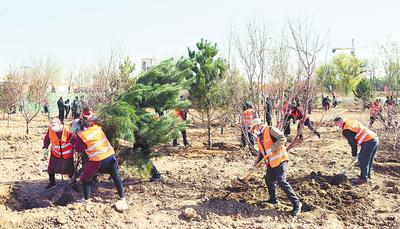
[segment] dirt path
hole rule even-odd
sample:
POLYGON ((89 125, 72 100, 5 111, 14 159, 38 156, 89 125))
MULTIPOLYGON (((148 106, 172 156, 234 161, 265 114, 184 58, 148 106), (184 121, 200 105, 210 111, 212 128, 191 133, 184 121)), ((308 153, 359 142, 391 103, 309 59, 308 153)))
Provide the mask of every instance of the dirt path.
MULTIPOLYGON (((20 117, 13 117, 12 127, 6 129, 6 120, 0 121, 0 182, 15 180, 24 180, 18 183, 0 185, 0 228, 272 228, 276 226, 280 228, 400 228, 400 177, 400 152, 392 150, 383 144, 378 153, 372 182, 366 185, 355 187, 348 182, 337 184, 331 180, 333 175, 341 172, 351 159, 350 150, 346 142, 328 121, 321 126, 322 140, 314 136, 305 144, 290 151, 290 162, 289 179, 304 204, 305 212, 295 219, 286 213, 291 207, 281 191, 277 191, 283 202, 275 207, 264 202, 268 197, 262 171, 254 175, 247 189, 232 187, 230 181, 237 176, 241 176, 254 163, 254 158, 238 147, 238 143, 232 135, 216 136, 216 142, 221 142, 219 150, 204 150, 205 135, 203 130, 193 129, 188 132, 193 147, 165 147, 160 152, 168 155, 154 159, 155 163, 163 175, 163 182, 155 183, 125 178, 124 183, 130 209, 122 214, 114 210, 112 206, 117 196, 112 182, 104 175, 96 186, 92 203, 86 206, 76 203, 65 206, 52 206, 51 198, 62 190, 62 181, 51 191, 44 191, 47 181, 46 165, 48 161, 43 160, 40 151, 43 135, 47 126, 45 117, 41 116, 32 126, 32 134, 26 138, 20 117), (189 221, 182 213, 188 208, 194 209, 194 214, 189 221)), ((356 112, 347 112, 347 116, 367 121, 369 115, 356 112)), ((359 170, 355 167, 350 170, 348 175, 350 179, 357 176, 359 170)), ((331 111, 330 117, 345 111, 331 111)), ((80 198, 82 193, 74 193, 74 199, 80 198)), ((319 113, 312 118, 316 120, 323 114, 319 113)))

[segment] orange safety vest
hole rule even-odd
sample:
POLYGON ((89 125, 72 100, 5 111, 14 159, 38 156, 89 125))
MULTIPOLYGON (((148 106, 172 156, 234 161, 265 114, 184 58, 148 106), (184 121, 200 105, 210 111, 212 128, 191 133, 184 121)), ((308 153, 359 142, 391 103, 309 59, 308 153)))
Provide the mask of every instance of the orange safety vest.
MULTIPOLYGON (((270 152, 267 156, 267 161, 270 167, 273 168, 278 167, 282 162, 290 160, 289 159, 288 154, 286 150, 286 147, 282 145, 283 146, 280 146, 278 150, 274 152, 270 152)), ((262 141, 260 136, 257 139, 258 147, 260 152, 264 152, 268 149, 274 144, 272 139, 270 135, 270 126, 269 128, 268 126, 263 128, 262 133, 262 141)))
POLYGON ((73 154, 73 147, 71 143, 70 144, 70 139, 69 128, 64 126, 61 139, 59 139, 56 133, 50 128, 48 129, 49 137, 51 145, 51 152, 56 158, 60 158, 67 159, 72 158, 73 154))
POLYGON ((86 153, 89 159, 89 161, 100 161, 114 154, 114 150, 111 145, 104 133, 101 127, 96 125, 93 125, 87 129, 78 133, 78 135, 87 146, 86 153))
POLYGON ((243 124, 246 125, 250 125, 252 120, 254 119, 255 115, 255 110, 251 108, 248 109, 243 112, 243 124))
POLYGON ((371 140, 377 136, 377 134, 371 130, 369 129, 359 122, 354 120, 347 120, 344 124, 343 126, 343 130, 349 130, 355 133, 356 133, 355 138, 357 145, 361 145, 362 143, 367 142, 371 140))

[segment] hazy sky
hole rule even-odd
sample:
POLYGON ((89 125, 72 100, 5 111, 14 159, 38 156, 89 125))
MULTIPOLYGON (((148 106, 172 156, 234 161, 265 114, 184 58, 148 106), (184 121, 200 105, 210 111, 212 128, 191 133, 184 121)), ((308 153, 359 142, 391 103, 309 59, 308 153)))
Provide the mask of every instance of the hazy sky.
POLYGON ((400 21, 400 2, 395 0, 290 0, 200 0, 196 1, 186 0, 69 0, 0 0, 0 74, 4 74, 10 64, 27 64, 40 57, 49 56, 67 69, 94 62, 99 56, 103 56, 112 49, 117 49, 128 55, 140 66, 140 59, 144 57, 153 57, 161 59, 171 56, 185 55, 187 46, 193 46, 201 37, 216 42, 223 48, 230 28, 238 28, 255 19, 264 22, 278 31, 288 18, 305 17, 314 21, 314 25, 322 32, 329 33, 329 45, 334 46, 350 46, 351 38, 355 38, 357 55, 361 57, 369 57, 373 55, 373 48, 378 41, 384 41, 389 34, 394 41, 400 41, 400 31, 397 26, 400 21))

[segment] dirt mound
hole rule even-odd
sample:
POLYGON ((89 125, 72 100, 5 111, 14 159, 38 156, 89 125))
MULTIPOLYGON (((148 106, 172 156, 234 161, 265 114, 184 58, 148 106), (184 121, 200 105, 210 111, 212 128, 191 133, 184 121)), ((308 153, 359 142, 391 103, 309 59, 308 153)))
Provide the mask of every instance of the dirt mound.
POLYGON ((344 175, 324 175, 320 172, 312 172, 307 176, 303 178, 293 181, 292 184, 297 194, 299 195, 303 202, 305 211, 310 211, 319 208, 330 210, 336 210, 344 208, 353 204, 363 199, 363 196, 354 190, 352 186, 348 182, 348 178, 344 175))
MULTIPOLYGON (((290 182, 303 203, 303 211, 312 211, 318 208, 330 210, 336 210, 345 208, 363 199, 363 196, 356 192, 348 182, 347 176, 341 175, 324 175, 320 172, 313 172, 307 176, 291 181, 290 182)), ((226 187, 225 190, 217 192, 213 195, 214 198, 218 198, 219 200, 234 201, 242 203, 248 203, 253 204, 262 208, 266 206, 264 201, 268 199, 269 196, 262 179, 249 179, 248 186, 236 186, 226 187)), ((286 199, 285 194, 278 188, 278 194, 281 198, 286 206, 284 209, 288 209, 291 205, 286 199)))

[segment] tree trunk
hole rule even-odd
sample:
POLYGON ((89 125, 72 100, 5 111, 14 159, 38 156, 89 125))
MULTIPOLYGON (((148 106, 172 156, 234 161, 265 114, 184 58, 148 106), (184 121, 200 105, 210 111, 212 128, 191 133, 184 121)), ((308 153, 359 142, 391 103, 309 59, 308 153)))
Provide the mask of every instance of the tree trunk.
POLYGON ((29 123, 30 122, 26 121, 26 133, 28 136, 29 132, 29 123))
POLYGON ((7 127, 9 127, 10 123, 10 111, 8 111, 7 114, 8 114, 7 123, 7 127))
POLYGON ((207 128, 208 144, 208 149, 211 149, 212 145, 211 138, 211 122, 210 111, 211 110, 207 109, 207 128))

